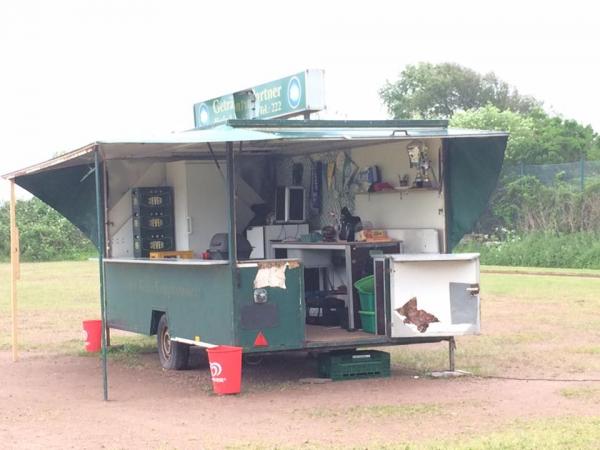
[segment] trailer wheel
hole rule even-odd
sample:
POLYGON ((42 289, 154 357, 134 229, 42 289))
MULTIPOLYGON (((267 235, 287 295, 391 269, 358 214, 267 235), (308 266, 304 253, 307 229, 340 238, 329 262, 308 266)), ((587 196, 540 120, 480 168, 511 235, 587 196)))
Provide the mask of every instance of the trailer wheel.
POLYGON ((157 329, 157 340, 158 352, 161 365, 163 368, 171 370, 178 370, 185 369, 188 364, 190 346, 179 342, 172 342, 169 330, 168 323, 166 314, 163 314, 159 321, 157 329))

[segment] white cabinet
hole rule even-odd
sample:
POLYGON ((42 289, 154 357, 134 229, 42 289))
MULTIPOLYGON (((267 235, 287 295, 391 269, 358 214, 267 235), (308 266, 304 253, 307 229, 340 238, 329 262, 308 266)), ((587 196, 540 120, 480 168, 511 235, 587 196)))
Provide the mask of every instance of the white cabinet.
POLYGON ((275 259, 275 253, 271 246, 273 241, 299 240, 301 235, 308 234, 309 230, 308 224, 280 224, 276 225, 272 225, 253 227, 248 228, 247 233, 247 238, 253 248, 250 258, 255 259, 260 259, 264 258, 271 259, 275 259))
POLYGON ((480 330, 479 263, 479 254, 405 254, 389 256, 390 272, 389 295, 390 299, 391 337, 411 337, 450 336, 478 334, 480 330))
MULTIPOLYGON (((227 188, 224 178, 227 170, 227 165, 221 161, 220 165, 223 175, 213 161, 178 161, 166 164, 166 184, 173 187, 174 193, 175 237, 177 250, 192 250, 197 256, 209 248, 211 238, 218 233, 226 233, 228 229, 227 219, 228 215, 227 188)), ((250 207, 254 203, 263 203, 259 195, 239 176, 236 180, 237 188, 236 217, 238 233, 242 232, 254 215, 250 207)))
POLYGON ((218 169, 213 162, 193 162, 180 161, 167 164, 166 174, 167 184, 174 188, 175 236, 177 250, 192 250, 197 256, 209 248, 210 240, 214 234, 227 232, 227 216, 226 187, 223 179, 218 169))

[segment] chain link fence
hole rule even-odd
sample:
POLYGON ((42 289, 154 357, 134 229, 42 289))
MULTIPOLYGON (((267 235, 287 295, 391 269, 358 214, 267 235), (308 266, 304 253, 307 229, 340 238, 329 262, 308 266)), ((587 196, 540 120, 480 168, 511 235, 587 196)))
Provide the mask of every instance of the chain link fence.
POLYGON ((600 182, 600 161, 588 161, 582 160, 577 162, 556 164, 538 164, 540 165, 527 164, 505 165, 503 169, 504 175, 510 179, 526 176, 533 176, 540 180, 543 184, 549 185, 553 184, 558 180, 578 186, 582 190, 586 186, 596 182, 600 182))

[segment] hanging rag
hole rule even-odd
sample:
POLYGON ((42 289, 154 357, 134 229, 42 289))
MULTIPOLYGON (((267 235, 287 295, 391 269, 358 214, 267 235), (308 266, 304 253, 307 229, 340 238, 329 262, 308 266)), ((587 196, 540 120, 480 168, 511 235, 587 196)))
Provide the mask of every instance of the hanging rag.
POLYGON ((338 152, 336 159, 336 169, 340 172, 341 176, 341 180, 339 179, 340 177, 336 177, 336 189, 342 189, 344 185, 345 180, 344 176, 345 162, 346 158, 346 154, 342 151, 343 152, 338 152), (341 182, 341 186, 337 186, 337 182, 341 182))
POLYGON ((335 161, 331 161, 327 163, 327 184, 328 190, 332 190, 334 181, 335 171, 335 161))
POLYGON ((313 210, 321 214, 322 206, 322 162, 318 161, 311 163, 311 174, 310 197, 310 205, 313 210))

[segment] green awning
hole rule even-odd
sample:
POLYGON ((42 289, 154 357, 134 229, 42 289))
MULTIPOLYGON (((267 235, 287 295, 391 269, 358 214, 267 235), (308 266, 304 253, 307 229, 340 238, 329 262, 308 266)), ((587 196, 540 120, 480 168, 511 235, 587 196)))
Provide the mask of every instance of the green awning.
POLYGON ((249 121, 233 120, 224 125, 172 134, 156 138, 100 141, 40 164, 5 175, 61 213, 93 241, 97 241, 95 201, 94 196, 94 178, 90 171, 93 166, 93 152, 98 149, 103 161, 144 159, 164 161, 183 160, 189 158, 203 158, 222 157, 226 142, 239 143, 243 155, 269 155, 290 156, 356 148, 419 138, 441 138, 446 142, 447 154, 444 179, 449 207, 447 225, 449 251, 457 244, 464 234, 470 231, 485 208, 496 185, 504 157, 508 134, 504 132, 477 130, 449 129, 444 121, 249 121))
POLYGON ((488 204, 491 195, 496 187, 502 166, 508 135, 497 137, 485 137, 477 139, 461 138, 449 140, 444 180, 446 184, 446 192, 449 208, 447 219, 448 248, 449 252, 456 246, 463 236, 471 231, 488 204))

